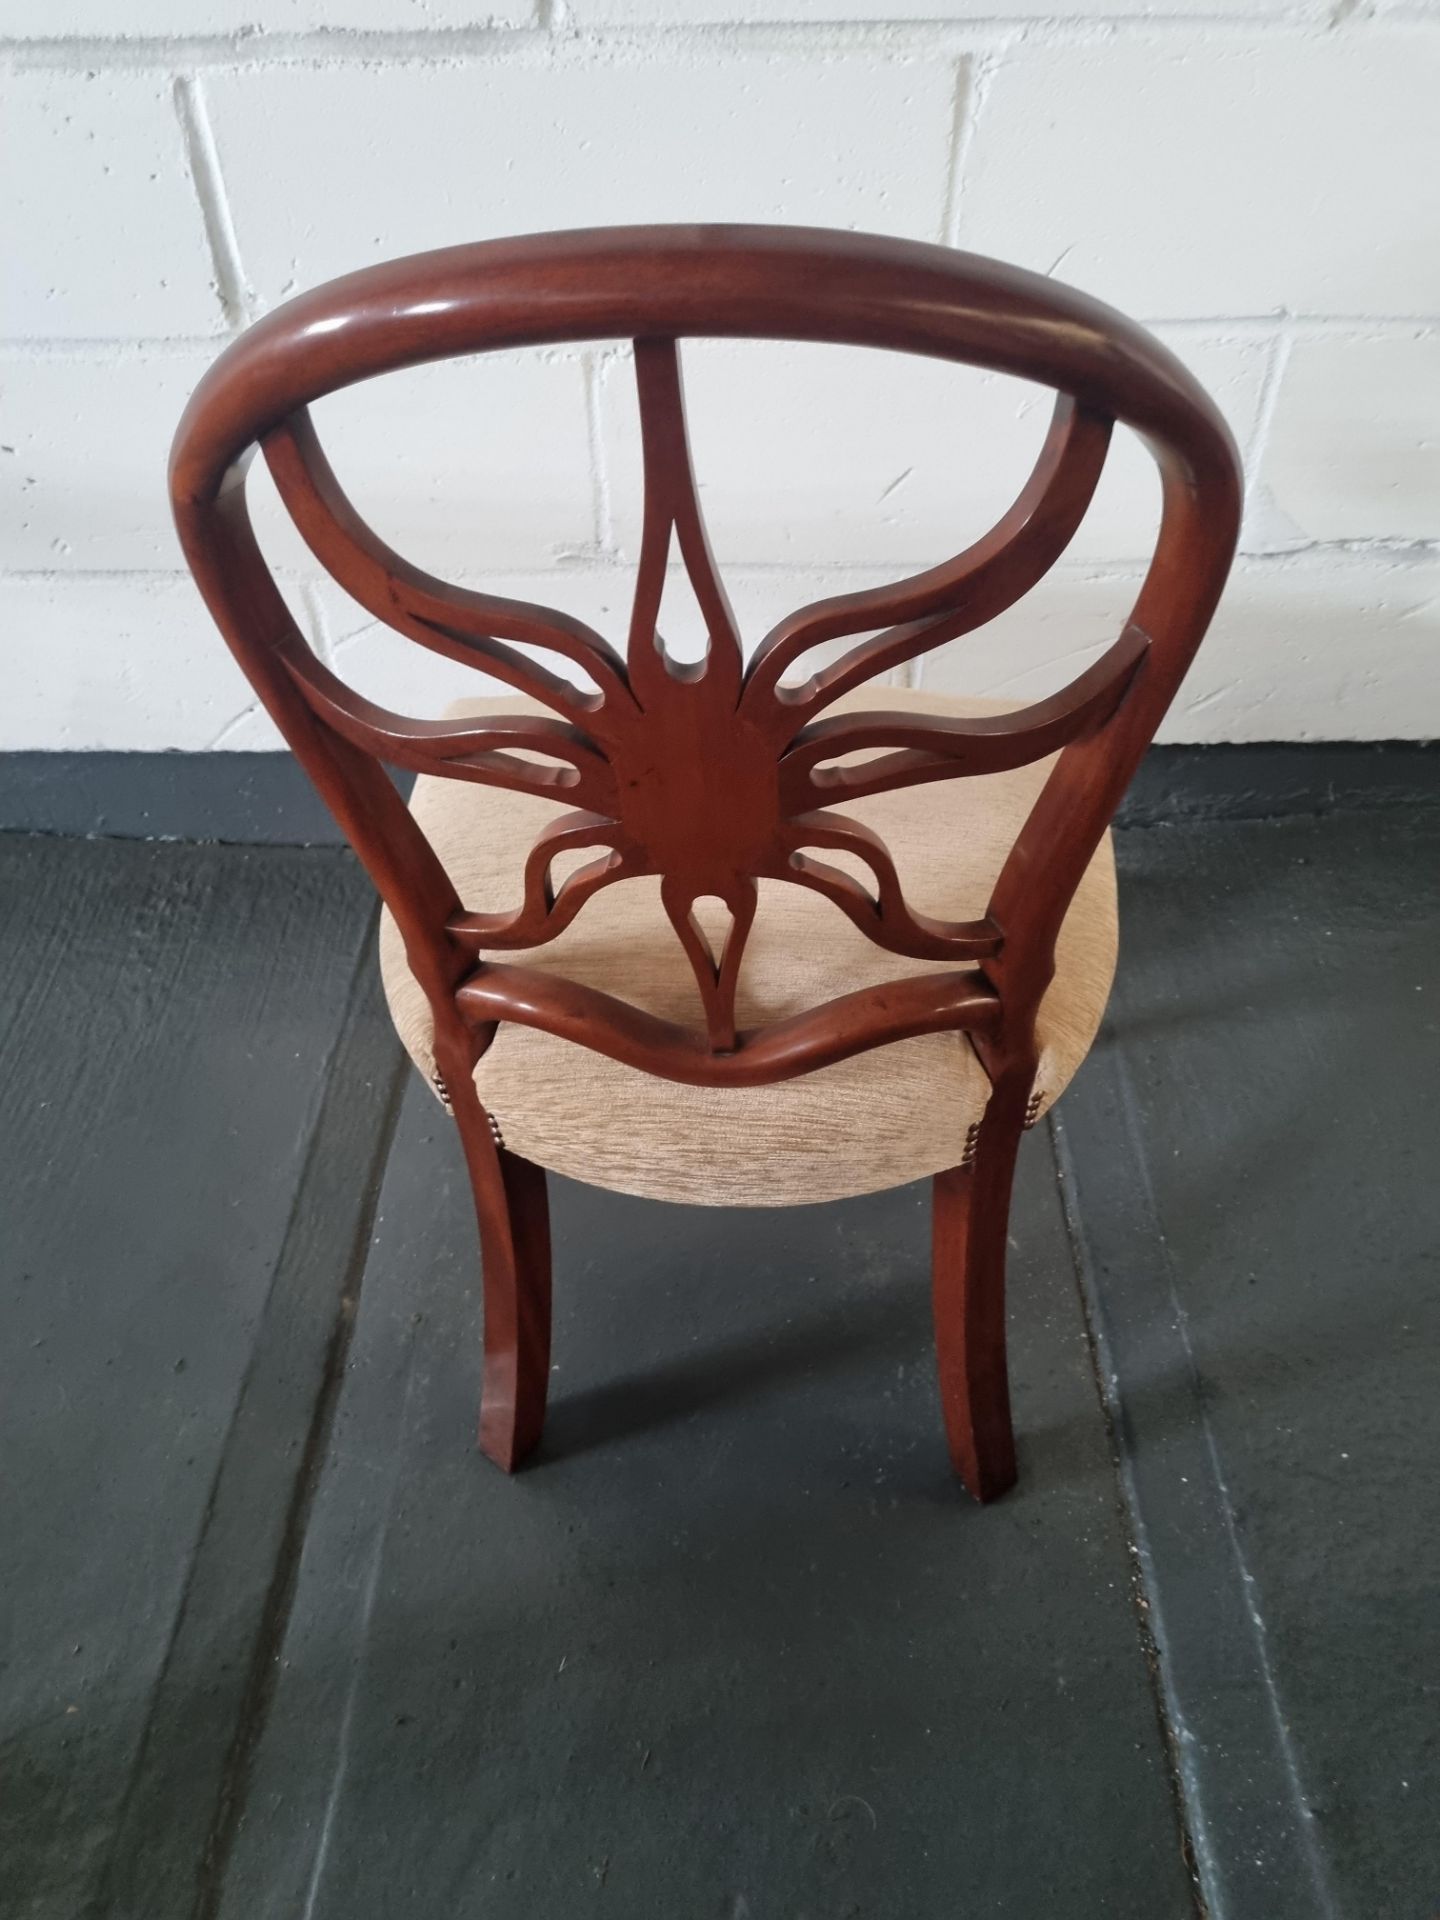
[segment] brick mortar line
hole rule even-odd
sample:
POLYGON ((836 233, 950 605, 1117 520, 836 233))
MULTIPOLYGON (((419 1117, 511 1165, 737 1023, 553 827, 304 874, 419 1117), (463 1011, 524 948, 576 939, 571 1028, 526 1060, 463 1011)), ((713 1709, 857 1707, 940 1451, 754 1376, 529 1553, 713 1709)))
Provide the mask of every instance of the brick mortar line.
MULTIPOLYGON (((1440 560, 1440 540, 1365 539, 1313 542, 1296 548, 1240 551, 1235 561, 1235 573, 1305 572, 1316 563, 1376 560, 1405 564, 1440 560)), ((616 550, 577 555, 570 563, 473 570, 454 576, 455 585, 546 579, 560 585, 566 581, 630 576, 635 562, 616 550)), ((0 583, 43 585, 126 583, 159 587, 191 583, 191 574, 178 564, 173 568, 0 568, 0 583)), ((925 562, 918 557, 909 561, 845 562, 797 562, 733 559, 726 566, 730 577, 794 575, 857 580, 878 575, 894 579, 925 562)), ((1047 576, 1066 584, 1124 583, 1137 580, 1146 569, 1148 554, 1127 558, 1063 561, 1047 576)), ((326 575, 277 567, 276 580, 301 590, 326 582, 326 575)))
POLYGON ((595 550, 603 554, 615 554, 614 515, 609 462, 605 439, 605 390, 614 356, 602 343, 583 355, 587 446, 589 456, 595 550))
MULTIPOLYGON (((1278 313, 1271 314, 1143 318, 1139 323, 1151 331, 1172 333, 1198 345, 1273 344, 1282 333, 1294 344, 1318 340, 1350 340, 1387 339, 1426 341, 1440 334, 1440 315, 1420 314, 1348 315, 1278 313)), ((26 357, 120 362, 207 353, 218 354, 244 327, 222 324, 214 334, 187 334, 125 337, 16 335, 0 338, 0 361, 26 357)), ((568 363, 583 360, 586 348, 560 346, 543 350, 555 361, 568 363)), ((518 358, 522 350, 502 350, 500 358, 518 358)))
MULTIPOLYGON (((249 321, 219 328, 214 334, 185 334, 108 339, 94 336, 0 336, 0 362, 19 358, 126 362, 203 353, 217 355, 248 326, 249 321)), ((495 350, 491 357, 503 362, 514 362, 535 353, 548 365, 579 365, 585 357, 586 343, 562 343, 534 348, 507 348, 495 350)), ((1440 330, 1440 319, 1432 324, 1440 330)), ((457 353, 456 360, 468 357, 457 353)))
POLYGON ((993 76, 1001 61, 1000 49, 996 48, 956 57, 954 69, 952 122, 947 154, 939 239, 942 244, 955 246, 960 217, 961 187, 970 150, 993 76))
POLYGON ((1247 498, 1258 483, 1264 460, 1269 448, 1272 430, 1294 343, 1294 333, 1282 326, 1276 333, 1270 347, 1252 428, 1242 452, 1247 498))
POLYGON ((337 643, 324 607, 322 594, 323 578, 319 576, 307 576, 296 583, 298 598, 310 631, 309 636, 311 644, 320 660, 332 669, 335 665, 337 643))
POLYGON ((191 186, 199 208, 223 318, 233 334, 257 317, 261 307, 250 287, 243 266, 219 156, 202 87, 194 73, 181 73, 175 78, 173 91, 191 186))
POLYGON ((19 71, 132 70, 206 66, 241 68, 301 64, 429 63, 487 58, 516 63, 565 64, 661 58, 685 51, 724 56, 768 53, 839 56, 864 53, 902 60, 926 55, 1113 45, 1140 40, 1185 39, 1199 32, 1216 39, 1376 39, 1388 33, 1440 32, 1440 22, 1423 13, 1355 14, 1337 22, 1321 11, 1295 11, 1258 18, 1203 11, 1159 17, 1142 14, 1085 18, 1040 14, 1027 18, 993 16, 966 21, 913 19, 845 22, 724 22, 551 28, 537 26, 254 33, 116 37, 0 37, 0 61, 19 71))

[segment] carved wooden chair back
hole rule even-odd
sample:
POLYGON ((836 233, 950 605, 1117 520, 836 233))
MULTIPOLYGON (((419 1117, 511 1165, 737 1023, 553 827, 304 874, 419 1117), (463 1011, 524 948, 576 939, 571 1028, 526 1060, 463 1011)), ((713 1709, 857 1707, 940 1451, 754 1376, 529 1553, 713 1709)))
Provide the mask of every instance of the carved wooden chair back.
POLYGON ((444 251, 361 272, 289 303, 233 345, 199 386, 177 437, 171 479, 184 549, 217 622, 272 715, 334 809, 402 930, 411 965, 444 1020, 457 992, 472 1030, 506 1018, 535 1023, 672 1078, 743 1083, 787 1076, 868 1046, 938 1027, 968 1027, 984 1049, 1021 1042, 1052 971, 1055 937, 1077 884, 1204 631, 1229 566, 1238 515, 1237 465, 1225 425, 1188 373, 1150 337, 1093 301, 1031 275, 938 247, 797 229, 643 228, 550 235, 444 251), (701 522, 687 440, 676 342, 690 335, 768 337, 917 352, 1022 376, 1057 390, 1050 430, 1031 478, 1000 523, 960 556, 883 589, 837 596, 792 612, 762 640, 749 665, 701 522), (339 387, 419 362, 490 349, 619 337, 634 339, 645 470, 644 532, 625 656, 575 617, 437 581, 389 549, 354 511, 325 456, 306 407, 339 387), (1164 508, 1153 563, 1128 624, 1102 658, 1055 696, 1010 715, 967 720, 869 712, 823 717, 837 697, 996 616, 1031 588, 1068 545, 1094 492, 1116 420, 1140 433, 1160 466, 1164 508), (253 537, 243 492, 247 458, 257 444, 310 551, 353 598, 400 634, 537 698, 552 714, 449 723, 391 714, 351 691, 313 653, 289 615, 253 537), (883 842, 830 808, 888 788, 1014 767, 1064 750, 978 921, 947 924, 910 911, 883 842), (813 887, 884 948, 937 961, 937 973, 854 995, 764 1033, 736 1035, 735 984, 760 877, 813 887), (661 876, 664 906, 695 968, 705 1031, 687 1033, 550 974, 476 960, 478 953, 544 944, 603 886, 640 873, 661 876), (380 767, 383 763, 572 801, 535 844, 517 912, 467 912, 380 767), (704 662, 682 668, 666 656, 656 625, 671 546, 678 547, 709 631, 704 662), (722 899, 733 917, 722 953, 712 956, 692 907, 702 895, 722 899), (868 634, 798 686, 781 681, 813 647, 868 634), (874 876, 873 890, 808 850, 853 853, 874 876), (593 691, 539 665, 516 641, 582 669, 593 691), (598 854, 554 888, 550 862, 575 847, 598 854))
POLYGON ((486 243, 399 260, 326 285, 270 314, 224 353, 193 395, 170 464, 173 504, 188 563, 229 646, 342 825, 394 917, 434 1019, 434 1059, 464 1141, 481 1230, 485 1295, 481 1446, 508 1469, 539 1439, 549 1367, 549 1243, 543 1171, 500 1144, 473 1079, 500 1021, 527 1023, 673 1081, 749 1087, 788 1078, 898 1039, 949 1029, 967 1033, 992 1085, 972 1152, 935 1178, 935 1303, 942 1397, 956 1471, 985 1499, 1015 1479, 1006 1374, 1003 1281, 1010 1182, 1036 1070, 1036 1018, 1069 904, 1208 624, 1233 556, 1240 513, 1239 461, 1224 423, 1187 371, 1149 335, 1102 305, 1040 277, 939 247, 803 228, 683 227, 599 230, 486 243), (1047 385, 1058 397, 1032 477, 998 525, 958 557, 876 591, 842 594, 795 611, 762 640, 748 665, 702 523, 687 442, 677 343, 698 335, 832 342, 966 363, 1047 385), (356 513, 327 462, 306 408, 337 388, 427 361, 503 348, 633 339, 644 452, 645 521, 625 653, 573 616, 431 578, 387 547, 356 513), (830 707, 877 676, 991 620, 1032 587, 1067 547, 1093 495, 1116 421, 1138 432, 1159 466, 1163 503, 1156 548, 1131 616, 1113 645, 1067 688, 1021 711, 974 719, 830 707), (534 697, 548 713, 427 721, 386 711, 349 689, 306 645, 260 552, 246 507, 246 466, 258 446, 306 543, 349 595, 399 634, 534 697), (1015 768, 1059 753, 977 919, 950 923, 911 909, 885 843, 839 805, 905 786, 1015 768), (751 1032, 736 1031, 736 985, 760 879, 812 888, 883 948, 936 967, 854 991, 751 1032), (704 1022, 687 1028, 553 972, 479 956, 543 945, 603 886, 650 875, 694 970, 704 1022), (386 764, 567 803, 530 850, 519 909, 468 908, 390 780, 386 764), (689 572, 709 635, 703 662, 685 667, 667 657, 656 624, 672 546, 689 572), (713 895, 729 907, 729 936, 711 953, 694 904, 713 895), (580 848, 594 855, 555 886, 552 863, 580 848), (586 688, 536 662, 537 650, 582 673, 586 688), (815 852, 856 857, 871 886, 815 852), (793 684, 813 648, 840 654, 793 684))

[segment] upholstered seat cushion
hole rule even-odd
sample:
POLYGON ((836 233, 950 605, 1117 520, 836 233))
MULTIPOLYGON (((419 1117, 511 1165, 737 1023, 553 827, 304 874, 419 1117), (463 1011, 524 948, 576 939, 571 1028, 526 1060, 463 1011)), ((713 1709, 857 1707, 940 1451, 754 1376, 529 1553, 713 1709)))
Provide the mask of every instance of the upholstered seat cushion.
MULTIPOLYGON (((505 1023, 476 1069, 476 1085, 507 1146, 535 1163, 602 1187, 683 1202, 758 1205, 819 1201, 894 1186, 957 1164, 986 1104, 988 1081, 964 1035, 937 1034, 896 1042, 794 1080, 759 1088, 699 1088, 655 1078, 538 1030, 505 1023)), ((890 849, 912 907, 963 920, 983 914, 994 878, 1053 762, 1047 760, 1009 773, 940 782, 846 803, 842 811, 877 830, 890 849)), ((864 985, 936 969, 934 960, 909 960, 876 947, 827 900, 799 886, 764 880, 737 993, 741 1028, 762 1026, 864 985)), ((566 932, 543 947, 502 957, 599 987, 669 1020, 702 1025, 693 972, 660 905, 658 881, 639 879, 614 884, 589 901, 566 932)), ((557 809, 552 803, 454 779, 421 777, 411 806, 469 910, 500 910, 518 904, 524 853, 557 809)), ((1061 1093, 1094 1039, 1111 985, 1117 945, 1114 863, 1108 835, 1079 888, 1057 945, 1057 975, 1042 1005, 1035 1118, 1061 1093)), ((422 1072, 434 1083, 431 1014, 388 912, 380 930, 385 990, 400 1038, 422 1072)), ((872 688, 837 705, 949 714, 1001 712, 1006 704, 872 688)), ((528 709, 528 701, 463 702, 453 714, 528 709)))

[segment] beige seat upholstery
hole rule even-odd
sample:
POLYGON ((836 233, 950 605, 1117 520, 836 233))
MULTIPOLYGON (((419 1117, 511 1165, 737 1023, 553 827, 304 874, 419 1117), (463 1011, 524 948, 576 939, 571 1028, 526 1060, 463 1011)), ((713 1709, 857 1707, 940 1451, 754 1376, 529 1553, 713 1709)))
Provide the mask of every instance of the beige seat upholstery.
MULTIPOLYGON (((707 1204, 782 1205, 870 1192, 932 1174, 960 1162, 988 1095, 988 1081, 964 1035, 936 1034, 893 1043, 794 1080, 759 1088, 698 1088, 655 1078, 543 1032, 506 1024, 476 1068, 477 1087, 507 1147, 542 1166, 593 1184, 647 1197, 707 1204)), ((1008 773, 922 785, 846 804, 841 811, 870 825, 887 843, 912 906, 934 915, 966 920, 984 913, 993 880, 1053 762, 1047 760, 1008 773)), ((937 964, 890 954, 872 943, 827 900, 799 886, 763 880, 736 1001, 740 1026, 762 1026, 869 983, 935 970, 937 964)), ((660 905, 658 880, 615 883, 587 903, 569 929, 546 946, 502 957, 604 989, 670 1021, 701 1024, 694 974, 660 905)), ((1094 1040, 1111 985, 1118 950, 1114 863, 1108 834, 1074 899, 1058 943, 1056 977, 1040 1009, 1040 1066, 1031 1117, 1042 1114, 1067 1084, 1094 1040)), ((463 781, 421 777, 411 806, 469 910, 499 910, 518 904, 524 856, 555 804, 463 781)), ((385 988, 399 1035, 420 1070, 434 1083, 431 1012, 408 968, 398 930, 386 912, 379 941, 385 988)), ((911 693, 879 686, 835 705, 963 715, 1002 711, 1005 703, 911 693)), ((462 702, 452 713, 526 710, 528 701, 462 702)), ((724 805, 723 776, 717 774, 716 805, 724 805)))

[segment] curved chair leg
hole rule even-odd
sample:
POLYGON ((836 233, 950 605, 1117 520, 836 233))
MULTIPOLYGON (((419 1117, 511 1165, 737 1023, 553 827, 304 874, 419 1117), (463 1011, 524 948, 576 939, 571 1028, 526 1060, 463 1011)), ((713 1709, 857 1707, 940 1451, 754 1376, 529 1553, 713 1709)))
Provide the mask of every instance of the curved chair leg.
POLYGON ((500 1146, 468 1074, 446 1082, 454 1089, 452 1108, 463 1143, 475 1201, 482 1260, 484 1357, 479 1438, 480 1449, 505 1472, 512 1472, 539 1441, 543 1427, 550 1366, 551 1310, 551 1268, 548 1202, 544 1170, 500 1146))
POLYGON ((970 1161, 933 1177, 932 1293, 941 1397, 951 1458, 955 1472, 978 1502, 993 1500, 1013 1486, 1017 1478, 1009 1395, 1005 1316, 1005 1265, 1012 1183, 1028 1094, 1028 1082, 1021 1091, 994 1089, 970 1161))

